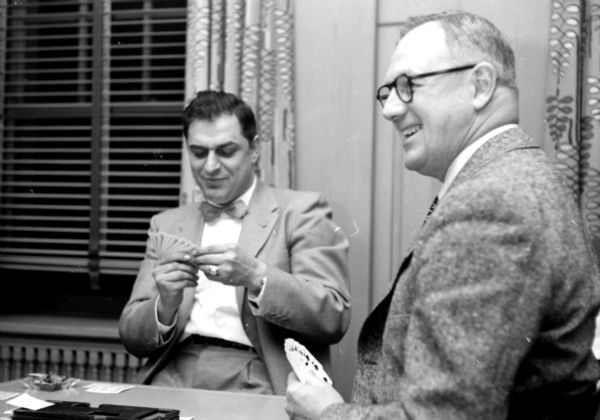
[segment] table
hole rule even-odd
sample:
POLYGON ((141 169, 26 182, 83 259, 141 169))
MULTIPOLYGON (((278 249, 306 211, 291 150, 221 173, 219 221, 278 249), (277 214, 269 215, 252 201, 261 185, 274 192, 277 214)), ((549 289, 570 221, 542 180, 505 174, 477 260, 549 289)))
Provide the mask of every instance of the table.
MULTIPOLYGON (((269 420, 287 420, 288 417, 284 410, 285 404, 285 396, 258 395, 220 391, 138 385, 117 394, 104 394, 88 392, 82 387, 98 381, 80 381, 73 388, 51 392, 34 390, 28 390, 19 379, 0 383, 0 391, 11 392, 27 393, 34 397, 45 400, 57 400, 86 402, 95 408, 100 404, 112 404, 161 408, 179 409, 181 416, 191 416, 196 420, 250 420, 254 419, 269 420)), ((6 410, 15 408, 4 401, 0 401, 0 418, 6 410)))

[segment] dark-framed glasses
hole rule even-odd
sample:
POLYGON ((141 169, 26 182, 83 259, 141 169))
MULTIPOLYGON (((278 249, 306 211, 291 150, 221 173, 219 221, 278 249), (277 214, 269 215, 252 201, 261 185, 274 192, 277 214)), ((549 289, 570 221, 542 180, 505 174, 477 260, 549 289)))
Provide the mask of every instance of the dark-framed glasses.
POLYGON ((433 76, 457 72, 470 69, 476 66, 476 63, 462 66, 431 72, 414 75, 401 74, 391 83, 380 86, 377 90, 376 94, 376 98, 383 108, 386 101, 390 96, 392 89, 395 89, 397 95, 402 102, 409 103, 413 100, 413 80, 433 76))

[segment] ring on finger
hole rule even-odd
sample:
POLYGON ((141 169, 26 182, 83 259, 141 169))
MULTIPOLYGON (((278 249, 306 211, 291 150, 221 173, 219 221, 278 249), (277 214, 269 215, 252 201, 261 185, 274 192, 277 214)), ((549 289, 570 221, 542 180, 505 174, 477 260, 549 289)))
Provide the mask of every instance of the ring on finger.
POLYGON ((209 267, 209 275, 213 276, 214 277, 218 277, 219 275, 219 270, 218 266, 214 265, 213 265, 209 267))

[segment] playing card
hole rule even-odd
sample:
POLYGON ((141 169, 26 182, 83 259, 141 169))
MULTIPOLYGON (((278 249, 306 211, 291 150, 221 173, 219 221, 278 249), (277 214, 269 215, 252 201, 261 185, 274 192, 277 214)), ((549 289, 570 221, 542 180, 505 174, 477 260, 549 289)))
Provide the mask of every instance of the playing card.
POLYGON ((333 384, 320 362, 301 344, 292 338, 286 338, 284 342, 284 347, 288 361, 301 382, 304 384, 309 384, 318 385, 324 382, 331 385, 333 384))
POLYGON ((170 253, 176 251, 190 252, 199 248, 196 244, 180 236, 162 231, 156 232, 149 232, 149 237, 152 244, 152 248, 156 254, 156 258, 159 258, 167 253, 170 253))

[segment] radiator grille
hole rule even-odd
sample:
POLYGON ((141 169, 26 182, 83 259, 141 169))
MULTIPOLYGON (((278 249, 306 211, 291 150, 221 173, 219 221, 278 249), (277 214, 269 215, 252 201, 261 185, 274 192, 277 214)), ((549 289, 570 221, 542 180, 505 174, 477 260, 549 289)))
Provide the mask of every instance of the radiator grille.
POLYGON ((0 345, 0 381, 6 381, 21 378, 32 372, 46 373, 50 372, 86 380, 92 380, 112 382, 134 383, 136 374, 144 361, 127 353, 119 343, 84 343, 55 340, 51 343, 29 342, 25 340, 12 340, 2 337, 0 345))

